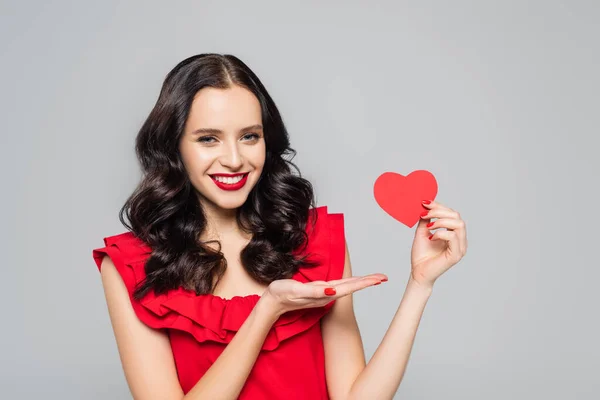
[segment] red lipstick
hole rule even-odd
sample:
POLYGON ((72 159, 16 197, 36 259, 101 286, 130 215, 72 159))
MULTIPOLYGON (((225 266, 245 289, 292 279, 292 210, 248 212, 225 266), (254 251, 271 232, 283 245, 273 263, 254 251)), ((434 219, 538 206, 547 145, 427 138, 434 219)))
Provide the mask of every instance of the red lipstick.
POLYGON ((229 191, 238 190, 242 188, 246 184, 249 173, 226 174, 222 173, 216 174, 210 174, 213 181, 220 189, 229 191), (214 177, 238 177, 240 176, 244 176, 240 181, 233 184, 230 184, 217 181, 214 177))

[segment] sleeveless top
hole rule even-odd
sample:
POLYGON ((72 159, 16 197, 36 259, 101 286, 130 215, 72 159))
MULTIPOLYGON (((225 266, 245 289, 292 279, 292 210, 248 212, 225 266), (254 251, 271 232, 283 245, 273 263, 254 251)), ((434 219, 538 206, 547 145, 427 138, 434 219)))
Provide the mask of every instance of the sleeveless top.
MULTIPOLYGON (((152 250, 131 233, 127 232, 104 238, 105 247, 94 249, 93 256, 99 271, 104 254, 110 256, 126 286, 136 315, 147 326, 168 333, 180 384, 184 393, 188 393, 216 360, 237 332, 259 300, 259 295, 236 296, 228 300, 211 294, 198 295, 181 287, 161 295, 156 296, 152 290, 138 302, 132 298, 135 286, 145 278, 144 265, 152 250)), ((283 314, 274 324, 267 335, 261 350, 238 398, 242 400, 257 399, 329 399, 326 384, 324 362, 324 351, 321 333, 320 320, 333 306, 334 300, 322 307, 294 310, 283 314)), ((329 214, 325 205, 310 210, 310 218, 318 217, 314 228, 307 222, 308 245, 303 253, 310 253, 310 259, 320 263, 314 267, 302 267, 291 278, 301 282, 321 280, 328 281, 342 278, 345 258, 344 214, 329 214)))

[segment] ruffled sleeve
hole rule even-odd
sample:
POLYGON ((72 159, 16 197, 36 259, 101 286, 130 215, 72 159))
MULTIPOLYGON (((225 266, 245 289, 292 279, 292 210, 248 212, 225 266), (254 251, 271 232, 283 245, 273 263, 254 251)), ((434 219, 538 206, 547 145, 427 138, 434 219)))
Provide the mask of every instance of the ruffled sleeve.
MULTIPOLYGON (((222 343, 229 343, 261 298, 257 295, 241 296, 225 299, 211 294, 197 295, 192 291, 179 288, 157 296, 151 291, 139 301, 134 300, 132 296, 136 286, 145 278, 144 265, 152 250, 130 232, 117 235, 104 238, 105 247, 93 249, 93 257, 99 269, 104 255, 110 256, 125 284, 128 290, 134 311, 142 322, 155 329, 174 329, 184 331, 190 334, 199 342, 210 341, 222 343)), ((304 252, 311 255, 310 259, 317 261, 318 266, 301 268, 291 277, 301 282, 341 279, 343 273, 345 257, 344 214, 328 214, 326 205, 311 210, 311 218, 317 217, 316 225, 307 224, 308 244, 304 252)), ((322 307, 296 310, 283 314, 274 324, 267 336, 263 345, 263 350, 275 350, 282 341, 306 331, 320 320, 331 308, 335 300, 322 307)))

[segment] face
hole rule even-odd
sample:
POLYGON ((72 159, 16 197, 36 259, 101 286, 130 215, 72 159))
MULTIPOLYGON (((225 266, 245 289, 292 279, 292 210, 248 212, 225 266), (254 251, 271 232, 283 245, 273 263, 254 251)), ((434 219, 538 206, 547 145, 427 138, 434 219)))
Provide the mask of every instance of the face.
POLYGON ((203 88, 196 95, 193 101, 188 119, 179 146, 182 159, 192 184, 199 194, 200 201, 207 211, 233 210, 243 205, 252 189, 256 184, 263 170, 266 154, 260 103, 253 93, 244 88, 235 85, 227 89, 203 88))

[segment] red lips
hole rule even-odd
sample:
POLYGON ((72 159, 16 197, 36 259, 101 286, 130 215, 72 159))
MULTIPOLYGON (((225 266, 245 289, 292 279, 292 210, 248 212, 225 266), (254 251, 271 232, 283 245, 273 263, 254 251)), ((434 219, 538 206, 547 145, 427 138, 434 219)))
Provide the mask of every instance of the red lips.
POLYGON ((247 181, 248 175, 250 173, 244 173, 240 174, 216 174, 210 175, 213 181, 220 189, 228 191, 232 191, 241 189, 245 185, 247 181), (217 181, 214 177, 227 177, 244 176, 239 182, 232 184, 225 183, 217 181))
POLYGON ((235 177, 243 175, 248 174, 248 172, 244 172, 244 173, 231 174, 221 173, 213 174, 209 174, 210 176, 227 177, 235 177))

